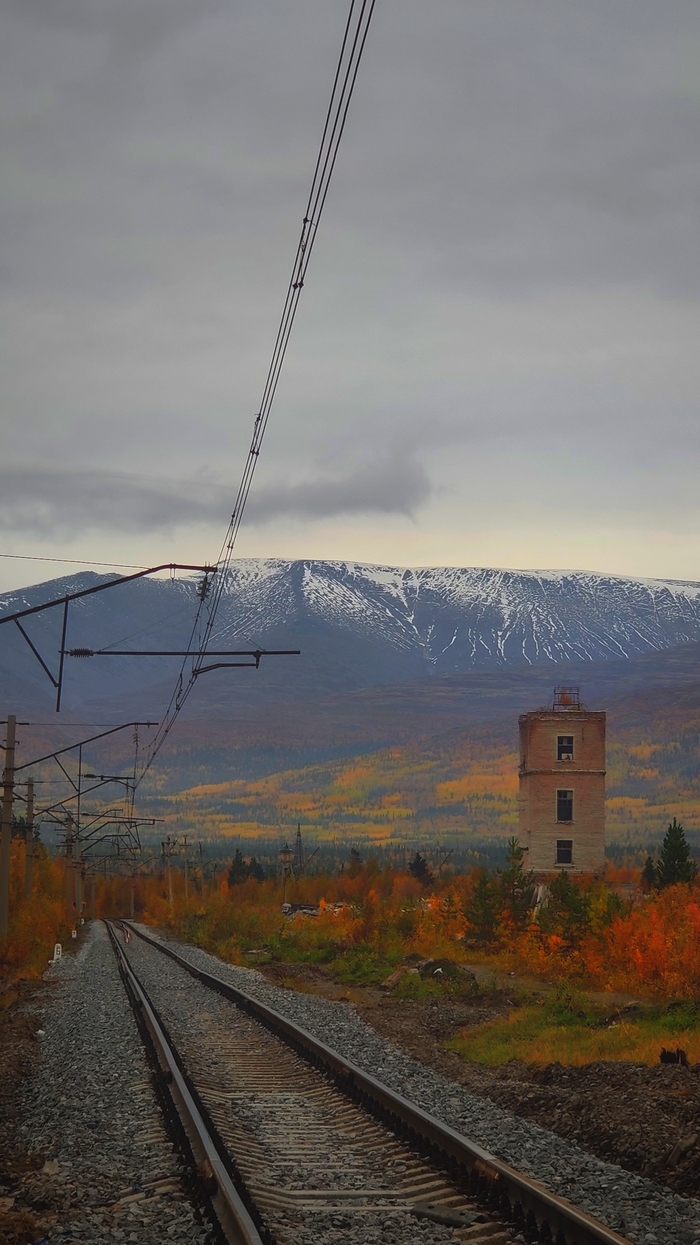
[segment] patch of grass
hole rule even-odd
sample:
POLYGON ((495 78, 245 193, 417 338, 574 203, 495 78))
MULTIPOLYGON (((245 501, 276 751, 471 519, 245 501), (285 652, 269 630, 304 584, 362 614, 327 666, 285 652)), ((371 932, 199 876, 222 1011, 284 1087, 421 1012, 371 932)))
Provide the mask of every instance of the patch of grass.
POLYGON ((492 1065, 501 1065, 515 1059, 538 1066, 555 1062, 577 1066, 601 1060, 638 1062, 656 1065, 662 1046, 674 1049, 679 1046, 685 1050, 691 1063, 700 1062, 700 1010, 693 1004, 659 1006, 643 1011, 618 1015, 593 1004, 579 992, 564 986, 543 1000, 530 1000, 506 1016, 472 1030, 464 1030, 446 1044, 468 1061, 492 1065))
POLYGON ((342 984, 353 985, 375 986, 381 984, 397 966, 400 956, 383 955, 379 953, 369 944, 361 944, 344 952, 333 960, 328 966, 342 984))
POLYGON ((328 962, 337 951, 337 948, 319 947, 298 947, 286 941, 279 941, 272 944, 271 958, 279 962, 294 964, 322 964, 328 962))
POLYGON ((407 973, 400 980, 392 992, 392 997, 400 999, 416 999, 431 998, 467 1001, 482 997, 487 992, 472 978, 463 974, 451 976, 446 975, 437 978, 430 976, 423 978, 419 973, 407 973))

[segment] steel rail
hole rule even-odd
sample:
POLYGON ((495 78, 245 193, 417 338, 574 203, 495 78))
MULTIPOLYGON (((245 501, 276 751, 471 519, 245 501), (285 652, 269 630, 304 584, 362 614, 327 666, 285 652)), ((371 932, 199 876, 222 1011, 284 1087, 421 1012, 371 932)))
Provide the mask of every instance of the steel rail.
POLYGON ((226 1240, 233 1245, 269 1245, 269 1234, 259 1232, 235 1185, 229 1170, 230 1161, 211 1121, 176 1053, 164 1025, 122 948, 110 921, 105 921, 126 990, 139 1021, 147 1028, 166 1082, 167 1089, 185 1129, 197 1163, 199 1174, 206 1173, 206 1190, 226 1240))
POLYGON ((166 944, 151 937, 129 922, 123 922, 143 941, 170 958, 197 980, 235 1003, 240 1009, 257 1019, 311 1063, 331 1074, 340 1089, 372 1111, 392 1130, 454 1175, 461 1170, 468 1176, 471 1185, 508 1219, 519 1205, 518 1219, 526 1230, 539 1233, 536 1239, 558 1245, 631 1245, 630 1241, 532 1179, 527 1177, 385 1085, 280 1013, 220 978, 192 964, 166 944))

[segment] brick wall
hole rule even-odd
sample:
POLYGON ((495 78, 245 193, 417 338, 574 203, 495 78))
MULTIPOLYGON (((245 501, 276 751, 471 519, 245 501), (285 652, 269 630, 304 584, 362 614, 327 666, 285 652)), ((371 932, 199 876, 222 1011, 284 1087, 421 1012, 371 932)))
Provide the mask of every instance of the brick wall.
POLYGON ((519 829, 521 845, 529 849, 524 864, 537 872, 550 872, 561 866, 575 872, 599 871, 605 864, 605 713, 578 710, 542 711, 524 715, 519 719, 521 751, 519 829), (557 790, 573 791, 573 819, 569 822, 557 820, 557 790), (574 842, 571 865, 557 863, 557 840, 574 842), (560 737, 573 739, 573 760, 558 760, 558 741, 560 737))

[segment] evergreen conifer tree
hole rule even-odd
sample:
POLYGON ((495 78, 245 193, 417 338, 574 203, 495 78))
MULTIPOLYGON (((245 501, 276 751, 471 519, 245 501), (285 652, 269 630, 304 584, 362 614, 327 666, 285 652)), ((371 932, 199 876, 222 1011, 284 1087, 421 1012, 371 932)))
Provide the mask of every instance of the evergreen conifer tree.
POLYGON ((426 885, 433 881, 433 876, 424 857, 417 851, 413 859, 409 865, 409 871, 422 885, 426 885))
POLYGON ((556 933, 572 946, 577 945, 590 927, 590 916, 588 896, 575 885, 566 871, 562 869, 549 885, 549 897, 539 911, 539 925, 545 933, 556 933))
POLYGON ((698 868, 690 858, 690 851, 682 824, 674 817, 667 830, 663 842, 656 872, 656 884, 659 890, 678 883, 688 883, 694 881, 698 868))
POLYGON ((228 874, 228 885, 233 886, 246 880, 248 876, 248 868, 242 856, 241 850, 237 848, 228 874))
POLYGON ((348 870, 349 876, 353 879, 358 876, 362 868, 362 861, 360 853, 358 849, 354 847, 351 849, 348 870))
POLYGON ((507 841, 508 861, 506 868, 497 871, 498 893, 501 901, 502 917, 517 929, 523 929, 527 923, 534 901, 535 886, 533 872, 523 870, 524 849, 520 845, 517 837, 513 836, 507 841))
POLYGON ((645 863, 641 878, 641 883, 644 890, 648 892, 653 888, 656 882, 656 866, 652 857, 648 856, 645 863))
POLYGON ((499 899, 492 875, 486 870, 482 870, 466 906, 465 914, 473 929, 472 939, 483 947, 495 941, 499 917, 499 899))
POLYGON ((256 856, 251 856, 247 871, 249 877, 261 882, 265 880, 265 869, 261 862, 257 860, 256 856))

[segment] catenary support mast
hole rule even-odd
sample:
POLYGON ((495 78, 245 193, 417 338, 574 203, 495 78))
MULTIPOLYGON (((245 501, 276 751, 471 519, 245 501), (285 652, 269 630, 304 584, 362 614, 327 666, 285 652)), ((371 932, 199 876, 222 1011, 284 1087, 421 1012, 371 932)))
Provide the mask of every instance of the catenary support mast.
POLYGON ((0 938, 7 935, 9 920, 9 892, 12 825, 12 814, 14 783, 15 739, 16 719, 14 715, 8 715, 3 778, 2 822, 0 846, 0 938))

